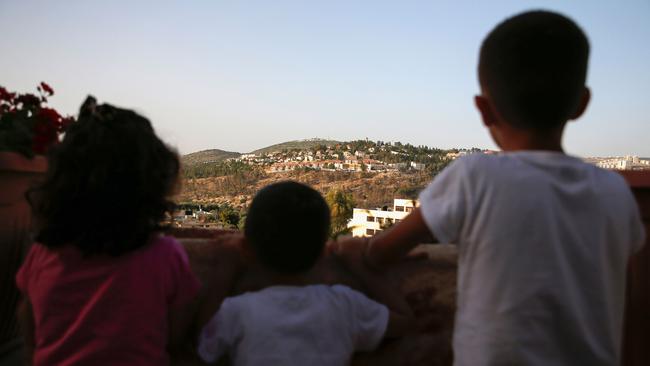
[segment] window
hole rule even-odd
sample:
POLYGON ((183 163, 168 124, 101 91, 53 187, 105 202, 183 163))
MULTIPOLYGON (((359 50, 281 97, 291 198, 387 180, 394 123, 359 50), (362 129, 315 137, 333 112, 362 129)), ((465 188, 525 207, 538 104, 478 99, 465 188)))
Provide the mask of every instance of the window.
POLYGON ((391 224, 393 223, 393 219, 391 218, 386 218, 386 223, 391 224))
POLYGON ((413 207, 406 207, 406 212, 412 212, 413 211, 413 207))
POLYGON ((375 220, 374 216, 367 216, 367 222, 374 222, 375 220))
POLYGON ((379 224, 383 224, 384 222, 384 218, 380 217, 377 217, 376 220, 379 224))
POLYGON ((374 235, 374 230, 372 229, 366 229, 366 235, 374 235))
POLYGON ((395 206, 395 211, 404 212, 404 206, 395 206))
POLYGON ((395 224, 399 223, 401 220, 400 219, 396 219, 394 220, 395 224))

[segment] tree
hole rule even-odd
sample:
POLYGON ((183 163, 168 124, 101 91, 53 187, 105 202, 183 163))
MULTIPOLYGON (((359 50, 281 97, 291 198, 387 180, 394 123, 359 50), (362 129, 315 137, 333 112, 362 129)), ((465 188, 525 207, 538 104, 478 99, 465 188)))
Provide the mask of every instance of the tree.
POLYGON ((219 213, 219 220, 227 227, 233 227, 237 228, 240 220, 240 216, 239 212, 229 205, 225 205, 220 208, 219 213))
POLYGON ((240 217, 238 225, 238 229, 243 232, 245 228, 245 224, 247 216, 247 213, 243 213, 240 217))
POLYGON ((355 202, 352 195, 341 190, 335 189, 331 189, 326 195, 325 199, 330 209, 331 218, 330 238, 335 238, 340 235, 350 234, 350 230, 347 226, 348 222, 352 218, 355 202))

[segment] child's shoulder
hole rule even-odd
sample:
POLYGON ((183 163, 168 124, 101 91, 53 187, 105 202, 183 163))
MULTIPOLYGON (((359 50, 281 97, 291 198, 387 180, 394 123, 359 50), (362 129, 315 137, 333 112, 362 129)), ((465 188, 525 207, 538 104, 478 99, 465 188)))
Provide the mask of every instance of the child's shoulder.
POLYGON ((266 287, 257 291, 251 291, 226 298, 231 305, 262 302, 266 299, 272 299, 276 301, 280 299, 300 298, 305 299, 337 299, 365 297, 362 293, 347 286, 338 284, 333 285, 319 284, 299 286, 287 286, 277 285, 266 287))
POLYGON ((170 262, 177 262, 185 264, 189 264, 189 259, 185 250, 181 243, 173 237, 157 234, 155 234, 150 240, 149 244, 136 251, 137 255, 145 257, 155 258, 156 260, 170 262))
POLYGON ((588 163, 577 157, 558 152, 540 151, 519 151, 494 154, 472 154, 456 159, 449 167, 456 170, 463 170, 467 173, 479 172, 484 173, 500 174, 514 171, 521 172, 532 171, 539 173, 570 175, 572 171, 581 177, 605 181, 610 181, 616 184, 624 183, 624 179, 618 173, 600 168, 593 164, 588 163))
POLYGON ((326 286, 330 292, 337 295, 350 296, 365 296, 363 293, 346 285, 340 284, 336 284, 334 285, 326 286))
POLYGON ((153 251, 174 254, 180 253, 184 254, 185 252, 183 247, 177 239, 171 236, 160 234, 155 234, 151 236, 150 242, 146 248, 153 251))
POLYGON ((219 309, 221 316, 240 318, 256 319, 263 314, 273 314, 273 318, 289 312, 293 315, 302 314, 307 318, 323 312, 328 313, 354 314, 360 310, 371 311, 379 306, 379 312, 384 310, 385 306, 379 304, 369 298, 361 292, 344 285, 331 285, 319 284, 317 285, 295 286, 272 286, 256 291, 248 292, 226 298, 219 309))
POLYGON ((557 152, 535 151, 519 151, 492 155, 488 154, 473 154, 462 157, 455 160, 437 176, 433 180, 429 187, 451 189, 458 185, 465 185, 469 187, 485 189, 489 187, 496 187, 507 190, 511 187, 519 187, 523 185, 530 187, 540 187, 546 185, 551 185, 556 187, 565 186, 587 188, 599 193, 619 196, 630 195, 629 189, 623 177, 618 173, 600 168, 593 164, 588 163, 579 158, 557 152))
POLYGON ((496 169, 505 167, 510 158, 501 154, 494 155, 490 154, 474 153, 460 157, 452 161, 443 171, 444 172, 454 173, 466 175, 478 171, 492 171, 496 169))
POLYGON ((354 306, 364 306, 370 303, 375 303, 371 299, 362 292, 342 284, 336 284, 332 285, 320 285, 308 286, 320 296, 329 297, 333 302, 344 303, 354 306))

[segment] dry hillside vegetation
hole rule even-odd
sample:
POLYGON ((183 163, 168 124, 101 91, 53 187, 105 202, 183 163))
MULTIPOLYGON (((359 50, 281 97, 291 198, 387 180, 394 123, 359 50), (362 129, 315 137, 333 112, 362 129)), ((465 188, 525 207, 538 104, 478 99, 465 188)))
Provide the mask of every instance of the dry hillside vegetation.
POLYGON ((430 174, 423 172, 397 172, 375 173, 345 172, 317 171, 294 171, 290 172, 266 174, 262 173, 244 173, 219 177, 197 178, 184 179, 181 194, 177 197, 177 202, 190 202, 204 204, 219 204, 228 203, 235 207, 246 209, 256 191, 269 184, 284 180, 295 180, 312 186, 324 195, 331 189, 338 189, 352 194, 356 203, 356 207, 373 208, 386 205, 392 206, 392 198, 416 198, 418 193, 431 179, 430 174))

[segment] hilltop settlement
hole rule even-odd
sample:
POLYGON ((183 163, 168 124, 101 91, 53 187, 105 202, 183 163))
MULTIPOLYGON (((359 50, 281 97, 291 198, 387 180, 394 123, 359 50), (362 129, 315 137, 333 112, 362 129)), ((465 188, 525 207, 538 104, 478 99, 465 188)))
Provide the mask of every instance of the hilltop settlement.
MULTIPOLYGON (((183 156, 183 178, 182 190, 177 200, 181 208, 174 219, 179 225, 194 227, 242 227, 249 203, 256 192, 264 186, 282 180, 296 180, 310 185, 325 195, 336 193, 355 208, 371 209, 394 206, 393 199, 413 200, 435 175, 456 158, 469 154, 497 154, 495 151, 483 149, 441 149, 394 142, 359 140, 346 142, 318 139, 309 139, 278 144, 244 154, 214 149, 197 152, 183 156)), ((584 158, 589 162, 607 169, 650 169, 650 159, 626 156, 627 157, 584 158)), ((380 227, 367 227, 365 231, 376 230, 380 227)), ((352 208, 350 208, 348 220, 352 218, 352 208)))
POLYGON ((192 178, 226 175, 237 171, 258 169, 266 174, 299 170, 312 170, 358 172, 392 172, 413 170, 418 171, 438 171, 450 161, 465 154, 478 152, 494 153, 490 150, 470 149, 461 149, 445 150, 396 142, 390 142, 362 140, 344 142, 316 139, 311 139, 280 144, 245 154, 236 155, 218 150, 209 150, 184 156, 184 162, 191 160, 192 164, 185 164, 185 177, 192 178), (203 161, 198 157, 203 155, 203 161))

